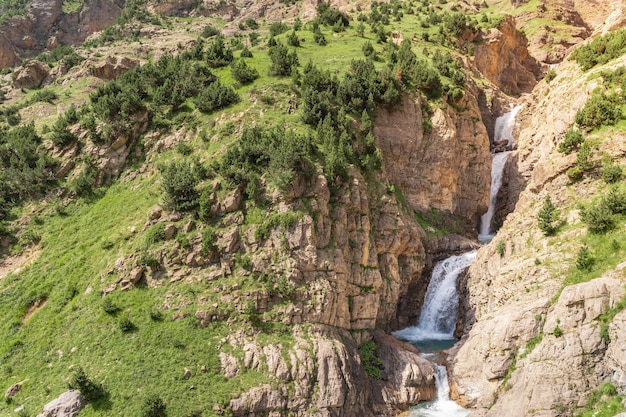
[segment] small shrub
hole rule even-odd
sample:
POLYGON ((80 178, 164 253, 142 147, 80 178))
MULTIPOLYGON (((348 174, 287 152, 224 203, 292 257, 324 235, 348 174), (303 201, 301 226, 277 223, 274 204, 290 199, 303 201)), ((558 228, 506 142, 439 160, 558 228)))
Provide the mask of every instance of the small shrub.
POLYGON ((576 156, 577 164, 583 171, 587 171, 591 170, 594 166, 594 162, 592 157, 593 153, 591 146, 589 145, 587 141, 583 141, 583 142, 576 156))
POLYGON ((565 132, 563 140, 559 143, 557 151, 561 153, 569 154, 576 149, 578 149, 584 140, 582 134, 579 130, 574 130, 571 128, 565 132))
POLYGON ((269 48, 268 54, 271 61, 271 65, 269 71, 269 75, 279 75, 286 76, 291 75, 293 68, 299 65, 297 54, 295 51, 289 52, 287 48, 281 43, 275 43, 277 44, 269 48))
POLYGON ((158 395, 154 394, 155 395, 151 395, 145 399, 142 409, 141 417, 167 417, 166 405, 162 399, 158 395))
POLYGON ((616 214, 621 214, 626 213, 626 192, 622 189, 616 186, 610 188, 607 194, 602 197, 600 201, 600 204, 605 206, 611 213, 616 214))
POLYGON ((164 318, 163 312, 161 310, 154 308, 155 309, 151 309, 149 313, 150 319, 155 322, 159 322, 163 320, 164 318))
POLYGON ((209 255, 215 252, 219 249, 216 243, 217 241, 217 237, 215 231, 212 227, 205 227, 202 231, 202 251, 205 256, 209 255))
POLYGON ((617 164, 610 163, 602 166, 599 171, 599 175, 605 182, 610 184, 615 183, 619 181, 623 178, 623 169, 621 165, 617 164))
POLYGON ((189 155, 193 153, 193 148, 189 143, 185 142, 179 142, 176 146, 176 151, 182 155, 189 155))
POLYGON ((287 300, 292 299, 295 293, 295 289, 294 285, 287 277, 283 275, 277 280, 276 285, 276 289, 282 298, 287 300))
POLYGON ((104 312, 110 315, 113 315, 119 312, 120 310, 119 306, 118 306, 112 301, 110 297, 105 297, 102 303, 102 308, 104 312))
POLYGON ((358 348, 359 355, 361 359, 361 363, 364 367, 366 372, 369 377, 378 380, 382 379, 381 371, 382 367, 382 362, 378 356, 377 345, 373 341, 360 344, 358 348))
POLYGON ((545 236, 551 236, 556 232, 557 228, 554 223, 558 220, 558 213, 548 194, 544 199, 543 205, 538 214, 538 226, 545 236))
POLYGON ((203 38, 207 38, 218 35, 221 33, 218 29, 213 26, 209 24, 204 27, 204 28, 201 35, 203 38))
POLYGON ((252 58, 253 56, 252 52, 250 50, 247 46, 243 46, 245 47, 241 50, 240 55, 241 58, 252 58))
POLYGON ((503 241, 499 241, 496 246, 496 251, 498 254, 498 255, 502 257, 504 255, 505 249, 505 244, 503 241))
POLYGON ((582 128, 592 130, 604 125, 607 126, 615 125, 622 117, 621 105, 622 103, 617 95, 594 94, 586 103, 584 107, 577 112, 575 118, 576 123, 582 128))
POLYGON ((259 73, 255 68, 251 67, 246 64, 245 60, 240 59, 231 64, 231 74, 235 80, 242 84, 247 84, 253 81, 259 77, 259 73))
POLYGON ((209 113, 227 106, 231 104, 237 103, 241 100, 237 93, 230 87, 222 84, 220 81, 215 81, 200 92, 193 100, 194 105, 202 112, 209 113))
POLYGON ((254 18, 248 18, 245 22, 245 24, 248 28, 252 30, 257 30, 259 27, 259 25, 254 18))
POLYGON ((140 254, 138 261, 137 260, 138 265, 148 267, 155 271, 160 269, 161 265, 157 259, 152 253, 148 251, 145 251, 140 254))
POLYGON ((79 367, 71 377, 68 383, 68 388, 74 390, 79 390, 87 402, 94 402, 102 398, 106 395, 102 387, 91 380, 87 375, 82 367, 79 367))
POLYGON ((165 223, 157 223, 146 230, 144 234, 144 240, 147 246, 149 246, 165 240, 165 223))
POLYGON ((554 336, 557 337, 561 337, 563 334, 562 328, 561 330, 558 324, 557 324, 554 329, 553 332, 554 336))
POLYGON ((584 244, 579 250, 577 254, 576 261, 576 269, 583 271, 590 271, 594 264, 594 260, 590 254, 588 247, 584 244))
POLYGON ((270 33, 272 37, 277 36, 289 30, 289 26, 282 22, 274 22, 270 27, 270 33))
POLYGON ((300 41, 294 29, 287 37, 287 41, 288 45, 295 47, 300 47, 300 41))
POLYGON ((583 171, 579 166, 576 166, 569 168, 566 172, 567 177, 573 182, 576 182, 582 179, 583 175, 583 171))
POLYGON ((196 188, 199 181, 198 173, 194 171, 193 167, 187 161, 175 161, 170 164, 159 167, 162 177, 162 187, 165 194, 165 205, 169 208, 176 210, 184 211, 194 208, 197 204, 198 194, 196 188))
POLYGON ((318 28, 314 33, 314 42, 319 45, 322 46, 328 45, 327 44, 327 40, 325 36, 318 27, 318 28))
POLYGON ((591 233, 600 234, 606 232, 614 227, 615 220, 612 212, 606 204, 600 202, 591 205, 590 207, 584 208, 581 212, 581 219, 586 223, 588 228, 591 233))
POLYGON ((552 70, 554 69, 549 69, 546 74, 544 78, 547 83, 550 83, 557 75, 556 71, 552 70))
POLYGON ((129 333, 137 330, 137 328, 134 324, 130 319, 129 317, 124 317, 119 320, 118 324, 118 328, 124 333, 129 333))

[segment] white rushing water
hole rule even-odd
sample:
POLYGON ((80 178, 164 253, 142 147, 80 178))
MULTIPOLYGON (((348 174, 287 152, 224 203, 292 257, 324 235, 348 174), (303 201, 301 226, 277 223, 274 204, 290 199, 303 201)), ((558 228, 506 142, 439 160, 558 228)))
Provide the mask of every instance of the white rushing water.
POLYGON ((476 254, 475 250, 463 254, 449 257, 437 263, 433 270, 417 325, 394 332, 394 336, 418 345, 422 342, 435 341, 454 341, 454 332, 458 318, 458 310, 459 300, 457 288, 458 276, 475 260, 476 254))
MULTIPOLYGON (((491 175, 490 202, 488 211, 481 216, 480 228, 478 240, 482 242, 490 241, 494 236, 491 232, 491 224, 495 210, 498 192, 502 184, 503 171, 510 152, 500 152, 493 155, 491 175)), ((510 112, 504 114, 496 119, 494 131, 494 142, 499 142, 507 139, 508 146, 512 146, 514 142, 513 132, 517 113, 521 110, 522 105, 514 107, 510 112)))
MULTIPOLYGON (((417 326, 409 327, 393 333, 397 338, 410 342, 423 351, 437 351, 450 347, 455 341, 454 332, 458 318, 459 299, 457 286, 459 277, 466 268, 473 263, 476 257, 476 250, 456 256, 452 256, 437 263, 433 270, 417 326)), ((437 392, 437 399, 419 405, 411 413, 410 417, 464 417, 469 414, 469 410, 464 409, 449 398, 449 386, 446 368, 434 361, 436 354, 428 353, 423 353, 422 356, 430 360, 434 367, 437 392)))
POLYGON ((510 112, 504 114, 498 117, 495 122, 494 133, 494 142, 498 142, 503 140, 507 140, 509 146, 512 146, 514 142, 513 131, 515 123, 516 116, 523 106, 519 105, 512 108, 510 112))
POLYGON ((505 165, 510 152, 503 152, 494 154, 492 162, 490 197, 490 202, 488 211, 481 216, 480 231, 478 238, 479 241, 487 241, 494 237, 490 232, 491 223, 495 210, 498 192, 502 184, 502 179, 505 165))
POLYGON ((419 406, 411 413, 411 417, 464 417, 469 415, 470 411, 461 407, 449 398, 450 390, 448 380, 447 372, 445 367, 439 364, 432 362, 435 376, 437 391, 437 399, 419 406))

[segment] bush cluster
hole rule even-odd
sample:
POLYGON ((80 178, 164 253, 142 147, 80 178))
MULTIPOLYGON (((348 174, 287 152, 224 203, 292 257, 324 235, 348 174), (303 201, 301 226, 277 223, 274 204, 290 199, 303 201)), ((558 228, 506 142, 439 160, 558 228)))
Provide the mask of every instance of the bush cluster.
POLYGON ((74 390, 79 390, 84 399, 89 402, 95 402, 103 398, 106 394, 102 386, 97 384, 90 379, 82 367, 79 367, 71 377, 68 383, 68 388, 74 390))
POLYGON ((603 36, 596 38, 589 43, 579 47, 571 54, 571 58, 576 60, 583 72, 599 64, 603 64, 613 59, 622 55, 626 52, 626 29, 620 29, 609 33, 603 36))
POLYGON ((378 380, 382 379, 381 371, 382 369, 382 362, 378 354, 377 345, 373 341, 362 344, 358 346, 358 350, 361 361, 361 363, 365 369, 366 372, 369 377, 378 380))
POLYGON ((49 52, 43 53, 36 57, 35 59, 45 63, 51 66, 58 62, 63 63, 67 69, 71 68, 76 65, 80 64, 85 58, 80 55, 76 52, 72 46, 68 45, 63 45, 54 49, 49 52))
POLYGON ((585 106, 576 113, 575 121, 581 128, 591 130, 603 126, 609 126, 614 125, 623 118, 621 108, 622 100, 617 94, 594 94, 585 104, 585 106))
POLYGON ((312 140, 310 136, 298 134, 283 127, 278 126, 273 128, 249 127, 244 128, 240 140, 237 145, 229 148, 219 168, 220 174, 234 185, 245 185, 247 194, 252 197, 257 194, 261 176, 265 175, 269 181, 283 191, 293 182, 297 175, 309 171, 310 157, 313 153, 312 140))
POLYGON ((558 152, 566 154, 566 155, 578 149, 583 142, 584 139, 581 132, 570 127, 565 133, 563 139, 558 146, 558 152))
POLYGON ((590 232, 598 234, 606 232, 614 227, 616 220, 615 215, 626 214, 626 190, 614 184, 608 192, 595 202, 584 208, 581 212, 582 219, 587 225, 590 232))
POLYGON ((164 199, 165 206, 171 209, 183 211, 192 209, 196 207, 198 202, 198 197, 197 186, 200 181, 201 177, 199 172, 192 164, 185 160, 178 160, 159 167, 162 177, 162 188, 165 194, 164 199))
POLYGON ((247 84, 253 81, 259 77, 259 73, 256 69, 252 67, 247 65, 244 59, 240 59, 231 64, 231 74, 235 80, 242 84, 247 84))
POLYGON ((269 74, 272 75, 286 76, 291 75, 293 69, 299 65, 297 54, 294 50, 290 52, 286 46, 279 42, 275 42, 275 44, 269 47, 268 55, 271 61, 271 65, 269 69, 269 74))
POLYGON ((25 199, 40 196, 51 186, 56 182, 54 174, 57 164, 56 160, 49 156, 41 146, 42 138, 37 134, 33 123, 13 128, 0 128, 0 219, 6 213, 7 205, 20 202, 25 199))

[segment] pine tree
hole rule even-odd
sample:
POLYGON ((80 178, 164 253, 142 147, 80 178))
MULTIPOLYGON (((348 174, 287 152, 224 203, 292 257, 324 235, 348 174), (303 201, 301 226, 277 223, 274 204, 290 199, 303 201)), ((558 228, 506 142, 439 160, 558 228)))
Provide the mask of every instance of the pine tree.
POLYGON ((554 205, 553 204, 549 195, 547 195, 544 200, 543 206, 539 212, 538 217, 538 223, 539 227, 545 236, 551 236, 556 232, 556 228, 555 223, 558 218, 558 214, 554 205))

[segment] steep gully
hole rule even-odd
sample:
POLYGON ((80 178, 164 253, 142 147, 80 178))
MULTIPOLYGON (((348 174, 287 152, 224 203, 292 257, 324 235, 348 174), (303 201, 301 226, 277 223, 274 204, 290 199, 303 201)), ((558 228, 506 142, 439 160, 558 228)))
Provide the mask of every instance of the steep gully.
MULTIPOLYGON (((459 296, 457 287, 459 277, 476 259, 477 250, 472 250, 462 254, 451 256, 437 263, 432 272, 419 318, 416 326, 407 327, 392 334, 399 339, 411 343, 421 351, 421 356, 430 361, 433 365, 437 395, 435 400, 421 404, 412 412, 411 417, 466 417, 470 412, 450 399, 450 390, 446 368, 442 363, 441 351, 451 347, 456 341, 454 334, 458 318, 459 296)), ((478 238, 480 242, 488 242, 496 235, 492 223, 498 195, 502 182, 503 172, 514 140, 513 133, 516 115, 521 110, 521 106, 516 106, 495 121, 494 144, 506 142, 505 150, 493 153, 491 176, 490 199, 489 209, 481 218, 478 238)))

